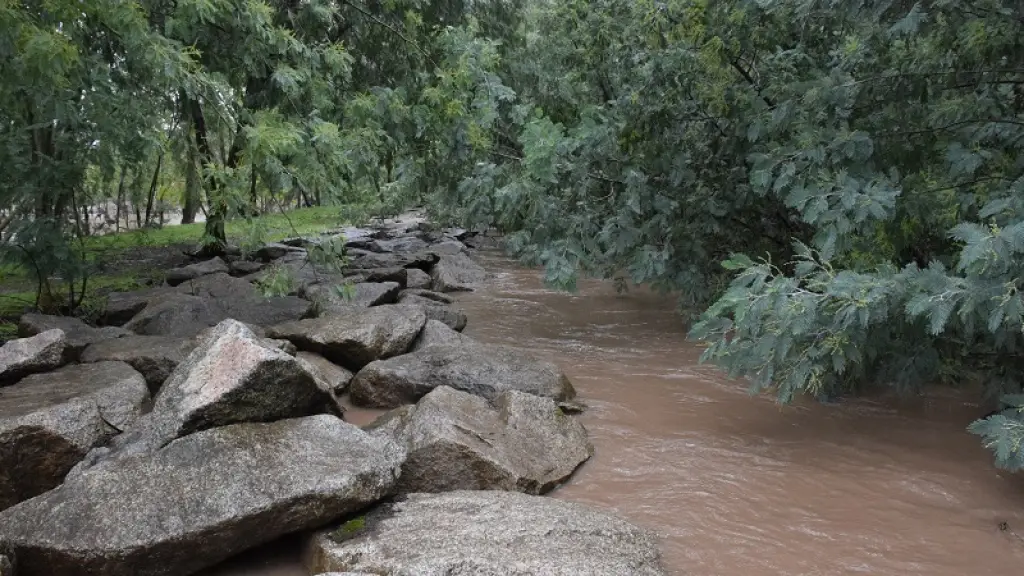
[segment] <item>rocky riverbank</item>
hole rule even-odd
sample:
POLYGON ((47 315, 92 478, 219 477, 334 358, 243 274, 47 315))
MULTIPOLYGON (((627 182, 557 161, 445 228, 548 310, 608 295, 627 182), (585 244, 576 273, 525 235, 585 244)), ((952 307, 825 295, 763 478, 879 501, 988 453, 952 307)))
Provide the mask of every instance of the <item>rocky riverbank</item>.
POLYGON ((138 292, 111 294, 98 327, 74 319, 30 314, 20 319, 20 338, 0 347, 0 575, 188 575, 289 534, 305 534, 309 574, 348 572, 359 574, 663 574, 652 535, 614 516, 588 507, 541 497, 571 476, 594 452, 585 429, 571 414, 581 409, 570 381, 557 365, 508 348, 480 343, 460 333, 469 321, 453 295, 488 281, 470 253, 483 240, 462 230, 434 230, 420 219, 405 218, 382 228, 344 230, 348 261, 342 269, 324 268, 309 253, 330 237, 300 238, 266 246, 249 258, 212 259, 166 272, 166 284, 138 292), (393 409, 363 429, 344 421, 345 399, 356 406, 393 409), (284 269, 292 280, 288 295, 265 297, 258 285, 284 269))

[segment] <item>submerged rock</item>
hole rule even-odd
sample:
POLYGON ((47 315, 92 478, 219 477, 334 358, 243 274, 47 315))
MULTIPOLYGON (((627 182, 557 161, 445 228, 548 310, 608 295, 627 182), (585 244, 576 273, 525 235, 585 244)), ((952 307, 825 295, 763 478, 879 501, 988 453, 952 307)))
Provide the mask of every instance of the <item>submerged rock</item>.
POLYGON ((64 352, 67 342, 66 336, 62 330, 56 329, 43 332, 31 337, 12 340, 5 343, 0 349, 0 386, 12 384, 27 375, 52 370, 64 365, 64 352))
POLYGON ((416 402, 430 391, 442 385, 493 400, 505 390, 517 390, 557 400, 567 400, 575 397, 575 391, 566 375, 553 363, 537 359, 527 354, 508 347, 482 344, 465 337, 456 342, 439 342, 425 345, 408 354, 370 363, 357 373, 350 386, 350 397, 356 405, 378 408, 392 408, 416 402))
POLYGON ((312 573, 330 570, 425 576, 463 575, 512 576, 536 575, 553 576, 665 576, 653 537, 646 531, 610 514, 588 506, 549 498, 499 491, 459 491, 440 494, 413 494, 400 501, 378 507, 357 522, 351 522, 338 530, 320 533, 311 540, 308 553, 312 573))
POLYGON ((432 286, 435 291, 443 292, 464 291, 471 291, 485 280, 486 272, 482 267, 469 258, 465 253, 460 252, 452 255, 442 255, 432 271, 432 286))
POLYGON ((566 479, 594 453, 583 425, 561 412, 553 400, 515 391, 505 391, 490 405, 486 399, 446 387, 439 387, 425 396, 414 406, 407 406, 383 416, 366 429, 372 433, 388 435, 406 447, 408 456, 402 470, 398 488, 399 493, 465 490, 501 490, 540 494, 548 492, 566 479))
POLYGON ((119 361, 127 363, 143 375, 152 393, 156 392, 177 366, 184 360, 196 345, 191 339, 159 336, 132 336, 96 343, 86 348, 81 357, 82 363, 91 363, 105 361, 119 361))
POLYGON ((20 319, 18 328, 20 336, 25 337, 35 336, 47 331, 58 329, 64 332, 67 341, 64 353, 67 360, 77 360, 84 349, 91 344, 132 335, 128 330, 116 327, 108 327, 96 328, 88 325, 80 319, 74 317, 58 316, 31 313, 23 315, 20 319))
POLYGON ((198 432, 175 441, 155 453, 130 457, 69 479, 58 488, 0 513, 0 541, 8 542, 18 554, 19 576, 186 576, 232 556, 290 533, 315 528, 364 508, 389 494, 398 476, 403 456, 402 449, 390 440, 372 436, 334 416, 322 415, 269 423, 245 423, 198 432))
POLYGON ((0 510, 51 489, 60 484, 68 472, 94 447, 103 443, 132 424, 141 414, 150 398, 144 378, 128 365, 120 362, 101 362, 93 364, 70 366, 50 373, 28 376, 16 385, 0 390, 0 510))
POLYGON ((375 360, 406 353, 427 320, 423 311, 415 308, 389 305, 362 309, 356 308, 342 310, 330 316, 285 323, 267 329, 268 337, 289 339, 301 350, 317 353, 338 364, 351 369, 358 369, 375 360))

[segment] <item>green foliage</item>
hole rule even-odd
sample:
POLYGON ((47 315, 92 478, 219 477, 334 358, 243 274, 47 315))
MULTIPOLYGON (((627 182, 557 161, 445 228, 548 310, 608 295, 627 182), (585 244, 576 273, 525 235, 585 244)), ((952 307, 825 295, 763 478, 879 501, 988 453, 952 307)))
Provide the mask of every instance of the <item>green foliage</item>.
POLYGON ((264 274, 255 284, 260 293, 266 298, 286 296, 295 292, 295 278, 291 270, 285 266, 275 264, 268 270, 264 274))

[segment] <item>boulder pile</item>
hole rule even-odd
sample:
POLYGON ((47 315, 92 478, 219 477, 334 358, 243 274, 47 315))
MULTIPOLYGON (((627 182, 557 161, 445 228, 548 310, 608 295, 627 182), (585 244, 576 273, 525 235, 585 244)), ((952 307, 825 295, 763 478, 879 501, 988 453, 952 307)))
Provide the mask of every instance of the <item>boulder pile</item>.
POLYGON ((398 225, 345 231, 347 263, 329 270, 318 270, 308 252, 324 239, 291 239, 255 250, 249 258, 216 258, 168 271, 165 285, 135 292, 111 294, 96 327, 77 319, 30 314, 21 319, 18 339, 0 346, 0 576, 85 575, 187 576, 288 534, 309 534, 306 557, 310 574, 615 574, 660 575, 659 556, 650 534, 605 512, 540 496, 566 481, 594 452, 583 425, 567 412, 576 391, 558 365, 515 350, 476 341, 461 333, 468 320, 452 293, 478 288, 488 276, 471 258, 466 230, 433 231, 422 220, 406 219, 398 225), (363 429, 343 421, 345 405, 393 409, 363 429), (283 270, 292 276, 291 293, 267 295, 262 283, 283 270))

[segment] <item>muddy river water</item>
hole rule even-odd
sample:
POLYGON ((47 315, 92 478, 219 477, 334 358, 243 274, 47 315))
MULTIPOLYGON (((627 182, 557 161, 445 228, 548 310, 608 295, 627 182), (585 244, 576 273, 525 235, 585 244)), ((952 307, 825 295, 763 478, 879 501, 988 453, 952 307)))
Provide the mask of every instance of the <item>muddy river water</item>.
MULTIPOLYGON (((551 496, 610 509, 659 535, 665 567, 673 575, 834 575, 951 576, 1024 574, 1024 476, 996 471, 990 455, 964 427, 982 412, 972 396, 941 390, 924 399, 857 399, 826 406, 808 401, 781 408, 769 398, 749 396, 745 386, 698 362, 701 349, 687 339, 671 298, 638 289, 619 296, 608 282, 585 281, 575 295, 544 289, 536 271, 521 268, 497 254, 483 253, 478 258, 495 276, 483 290, 458 296, 471 319, 466 333, 482 341, 517 346, 557 361, 569 375, 588 409, 581 417, 597 450, 595 456, 551 496)), ((246 574, 302 576, 294 543, 285 541, 208 573, 222 576, 246 574)), ((364 424, 374 414, 353 411, 350 419, 364 424)))

